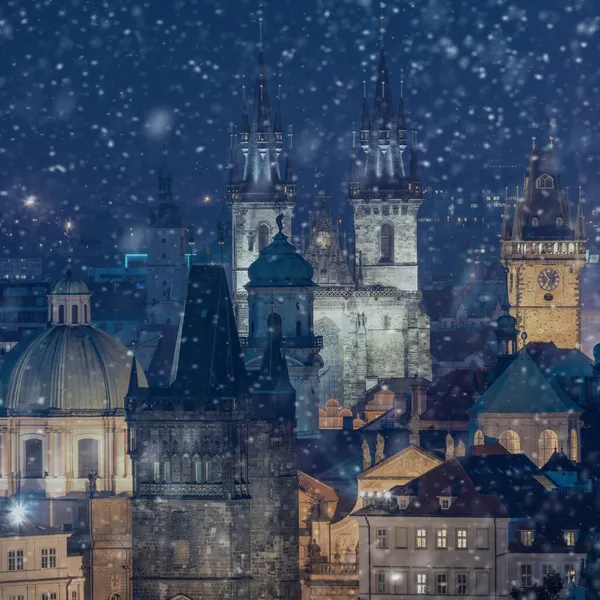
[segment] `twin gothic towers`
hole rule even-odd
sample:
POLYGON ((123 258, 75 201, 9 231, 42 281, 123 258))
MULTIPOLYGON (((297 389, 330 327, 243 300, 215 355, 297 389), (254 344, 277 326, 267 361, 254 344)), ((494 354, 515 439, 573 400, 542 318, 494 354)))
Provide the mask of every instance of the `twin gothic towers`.
MULTIPOLYGON (((404 156, 408 147, 407 125, 403 97, 395 110, 385 53, 381 50, 373 104, 370 108, 366 96, 363 103, 359 150, 355 144, 352 150, 348 197, 354 213, 354 231, 350 233, 352 249, 342 248, 339 229, 333 226, 331 208, 324 203, 319 214, 311 218, 308 242, 301 252, 313 267, 313 280, 319 286, 309 292, 314 295, 312 335, 322 340, 320 375, 310 386, 317 386, 321 401, 333 396, 347 406, 356 404, 368 388, 387 378, 430 378, 429 321, 421 306, 421 294, 418 287, 417 246, 417 212, 422 200, 418 150, 413 142, 407 170, 404 156)), ((273 114, 270 103, 264 55, 261 47, 258 57, 258 72, 251 111, 244 97, 239 140, 230 149, 227 195, 232 214, 232 293, 238 326, 242 335, 249 333, 248 270, 276 233, 276 218, 283 214, 283 233, 290 237, 296 200, 296 177, 294 169, 291 125, 285 133, 280 98, 273 114)), ((295 363, 283 345, 291 367, 295 363)))

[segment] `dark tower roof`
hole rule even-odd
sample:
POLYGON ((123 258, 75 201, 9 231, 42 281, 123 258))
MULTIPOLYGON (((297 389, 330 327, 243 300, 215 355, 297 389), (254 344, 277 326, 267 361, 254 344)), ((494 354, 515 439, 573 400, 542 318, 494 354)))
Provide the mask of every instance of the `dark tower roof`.
POLYGON ((174 386, 176 395, 196 398, 208 410, 215 409, 220 400, 231 400, 243 398, 248 392, 248 383, 224 269, 218 266, 195 265, 191 267, 183 320, 181 325, 174 368, 175 380, 174 386))
POLYGON ((530 157, 529 166, 522 202, 516 208, 522 230, 522 238, 526 240, 573 239, 573 232, 567 203, 562 191, 560 183, 560 175, 552 147, 541 149, 533 149, 530 157))
POLYGON ((173 200, 172 187, 172 174, 165 160, 158 170, 158 193, 159 205, 152 210, 151 217, 151 227, 156 228, 177 228, 182 226, 182 221, 179 209, 173 200))
POLYGON ((578 203, 576 220, 575 229, 575 239, 580 240, 586 240, 585 223, 583 212, 583 204, 582 200, 581 187, 580 191, 578 203))
POLYGON ((292 125, 289 125, 288 130, 288 143, 286 160, 285 179, 286 183, 294 183, 296 179, 293 160, 293 134, 292 125))

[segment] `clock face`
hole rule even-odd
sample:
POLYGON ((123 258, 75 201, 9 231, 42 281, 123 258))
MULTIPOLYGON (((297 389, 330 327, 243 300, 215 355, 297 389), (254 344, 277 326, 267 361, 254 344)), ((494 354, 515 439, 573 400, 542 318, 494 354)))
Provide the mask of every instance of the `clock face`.
POLYGON ((557 270, 550 268, 545 268, 539 273, 538 278, 538 283, 541 288, 546 291, 551 291, 557 288, 559 284, 560 280, 560 276, 557 270))

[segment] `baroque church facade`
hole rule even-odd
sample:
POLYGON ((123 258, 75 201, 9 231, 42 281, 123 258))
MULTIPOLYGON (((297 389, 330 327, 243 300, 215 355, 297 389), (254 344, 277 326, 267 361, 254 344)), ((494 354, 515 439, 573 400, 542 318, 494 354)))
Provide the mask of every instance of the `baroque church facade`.
MULTIPOLYGON (((404 154, 408 146, 403 98, 395 115, 386 57, 382 49, 372 110, 364 98, 360 139, 361 159, 355 146, 352 151, 348 199, 354 214, 353 248, 342 247, 339 229, 333 225, 331 210, 325 205, 318 216, 311 220, 308 244, 302 252, 313 267, 314 314, 311 332, 323 362, 315 382, 312 367, 291 375, 295 387, 308 376, 311 380, 310 387, 323 404, 328 397, 338 398, 344 406, 354 406, 363 396, 367 389, 389 378, 431 378, 431 360, 429 348, 429 320, 421 305, 421 293, 418 288, 417 243, 417 211, 423 199, 417 145, 413 142, 408 173, 405 168, 404 154)), ((251 118, 244 98, 239 143, 232 144, 230 153, 228 200, 232 213, 232 275, 235 312, 241 335, 246 335, 251 327, 248 317, 248 267, 268 245, 273 235, 277 216, 283 214, 284 234, 290 236, 296 199, 296 180, 293 163, 291 127, 288 134, 285 171, 279 170, 284 134, 280 101, 272 119, 263 49, 259 53, 259 69, 251 118)))

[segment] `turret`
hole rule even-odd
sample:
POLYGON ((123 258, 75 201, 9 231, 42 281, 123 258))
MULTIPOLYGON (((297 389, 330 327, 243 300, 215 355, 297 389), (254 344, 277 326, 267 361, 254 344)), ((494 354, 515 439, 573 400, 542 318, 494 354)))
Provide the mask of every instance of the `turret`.
POLYGON ((360 134, 360 141, 361 147, 364 152, 367 152, 369 148, 370 134, 370 128, 371 124, 368 104, 366 90, 366 81, 363 81, 363 97, 362 114, 360 134))
POLYGON ((575 239, 586 241, 585 222, 583 212, 582 189, 580 185, 579 190, 579 197, 578 202, 576 222, 575 231, 575 239))
POLYGON ((403 92, 404 81, 401 79, 401 95, 398 110, 397 128, 398 138, 398 144, 401 151, 403 153, 407 146, 407 123, 406 119, 403 92))

